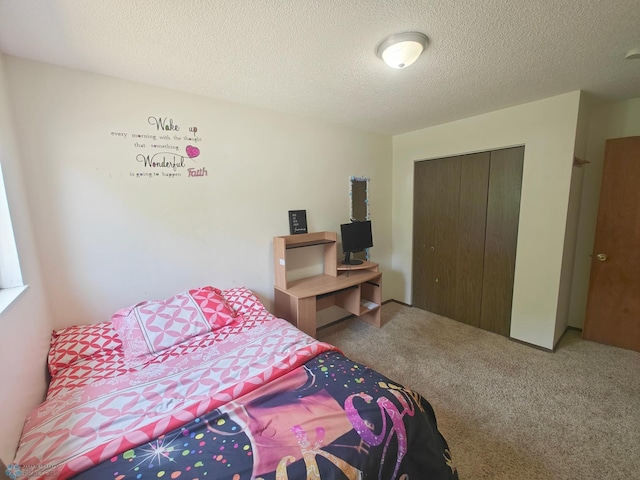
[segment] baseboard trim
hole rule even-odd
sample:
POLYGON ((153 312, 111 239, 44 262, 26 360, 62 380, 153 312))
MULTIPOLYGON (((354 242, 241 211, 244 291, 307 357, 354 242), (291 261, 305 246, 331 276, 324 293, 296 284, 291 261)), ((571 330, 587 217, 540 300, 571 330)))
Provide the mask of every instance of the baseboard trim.
POLYGON ((546 352, 551 353, 555 352, 554 351, 554 350, 524 341, 515 338, 509 337, 505 337, 507 338, 513 342, 516 343, 529 347, 546 352))
MULTIPOLYGON (((524 341, 510 337, 504 337, 514 342, 536 349, 549 353, 553 353, 557 344, 558 344, 567 331, 571 330, 575 331, 582 332, 581 328, 571 326, 567 326, 563 334, 555 345, 553 349, 551 349, 537 345, 524 341)), ((344 317, 340 318, 322 326, 317 328, 317 330, 321 330, 334 325, 342 322, 350 318, 354 317, 356 316, 351 314, 344 317)), ((393 298, 391 298, 382 302, 382 306, 389 303, 396 303, 405 307, 414 308, 411 304, 406 303, 393 298)))
POLYGON ((406 307, 413 308, 412 305, 405 303, 395 299, 390 299, 383 302, 382 303, 383 305, 391 302, 399 304, 406 307))
POLYGON ((553 349, 553 351, 555 351, 557 347, 557 345, 561 342, 562 338, 566 335, 567 332, 571 331, 582 332, 581 328, 571 326, 567 326, 562 334, 555 343, 553 349))
POLYGON ((564 336, 568 331, 573 331, 582 332, 581 328, 570 326, 566 326, 565 330, 558 340, 554 345, 555 346, 551 349, 533 344, 513 338, 509 337, 508 338, 513 341, 536 349, 552 353, 556 351, 558 345, 564 336))

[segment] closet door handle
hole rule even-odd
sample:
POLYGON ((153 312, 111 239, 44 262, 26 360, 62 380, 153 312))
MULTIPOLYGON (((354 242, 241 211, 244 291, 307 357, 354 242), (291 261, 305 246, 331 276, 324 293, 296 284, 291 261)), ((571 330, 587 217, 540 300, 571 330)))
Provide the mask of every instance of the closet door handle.
POLYGON ((607 255, 602 253, 596 255, 597 260, 603 262, 607 260, 607 255))

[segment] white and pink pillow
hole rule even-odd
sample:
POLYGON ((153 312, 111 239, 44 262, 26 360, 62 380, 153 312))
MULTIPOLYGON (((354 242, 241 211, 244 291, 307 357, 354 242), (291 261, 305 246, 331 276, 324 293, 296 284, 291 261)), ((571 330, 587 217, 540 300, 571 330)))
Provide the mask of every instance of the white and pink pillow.
POLYGON ((159 352, 194 337, 225 326, 234 321, 236 313, 227 303, 220 290, 210 286, 206 286, 181 293, 160 301, 146 301, 129 308, 120 310, 112 316, 112 324, 123 343, 124 355, 129 359, 159 352))
POLYGON ((122 351, 123 344, 109 321, 96 324, 73 326, 52 332, 48 361, 50 375, 53 377, 60 371, 82 360, 87 360, 95 356, 122 351))
POLYGON ((163 301, 143 302, 134 306, 120 310, 112 316, 112 321, 95 324, 72 326, 52 332, 48 361, 49 372, 53 378, 62 370, 83 361, 124 355, 128 358, 144 356, 157 352, 201 334, 226 326, 246 315, 247 318, 266 320, 273 318, 255 294, 247 287, 234 287, 223 291, 210 286, 188 290, 163 301))
POLYGON ((246 287, 240 286, 242 287, 235 287, 223 290, 222 293, 229 306, 239 315, 249 314, 266 310, 266 308, 255 294, 251 290, 246 287))

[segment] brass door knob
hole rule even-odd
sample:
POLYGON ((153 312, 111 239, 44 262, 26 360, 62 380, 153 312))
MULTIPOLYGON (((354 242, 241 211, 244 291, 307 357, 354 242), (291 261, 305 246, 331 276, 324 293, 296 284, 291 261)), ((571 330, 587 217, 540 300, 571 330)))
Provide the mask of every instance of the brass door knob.
POLYGON ((601 261, 602 262, 606 261, 607 257, 607 255, 602 253, 596 255, 597 260, 601 261))

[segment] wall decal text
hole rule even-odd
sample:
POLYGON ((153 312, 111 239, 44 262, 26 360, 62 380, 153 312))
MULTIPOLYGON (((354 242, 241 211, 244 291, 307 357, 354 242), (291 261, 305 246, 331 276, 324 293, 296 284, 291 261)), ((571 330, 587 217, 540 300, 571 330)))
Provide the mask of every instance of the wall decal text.
POLYGON ((209 176, 205 166, 197 164, 203 161, 201 147, 202 137, 198 135, 199 128, 194 125, 188 126, 183 135, 180 123, 172 117, 160 115, 147 117, 144 131, 111 131, 110 135, 112 139, 119 141, 126 141, 132 147, 133 161, 128 177, 137 178, 197 178, 209 176))

